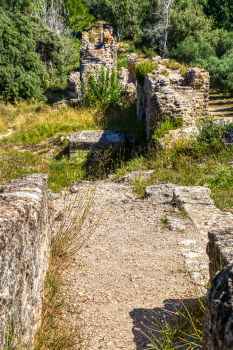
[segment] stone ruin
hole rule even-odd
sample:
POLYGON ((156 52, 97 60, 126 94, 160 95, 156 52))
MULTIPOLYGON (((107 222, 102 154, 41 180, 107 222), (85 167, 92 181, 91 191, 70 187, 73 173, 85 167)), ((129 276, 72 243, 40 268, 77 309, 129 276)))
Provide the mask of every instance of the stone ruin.
MULTIPOLYGON (((191 68, 186 77, 182 76, 179 70, 173 71, 166 69, 169 73, 169 76, 164 76, 162 73, 165 66, 158 64, 158 69, 147 75, 142 86, 137 82, 137 116, 139 120, 145 119, 147 137, 152 136, 160 121, 166 117, 175 118, 182 118, 186 126, 187 125, 192 125, 195 118, 205 118, 208 114, 209 88, 210 84, 210 77, 208 72, 203 69, 197 68, 191 68)), ((142 60, 135 54, 127 55, 128 71, 136 80, 135 65, 142 60)), ((163 63, 159 57, 152 59, 157 63, 163 63)))
POLYGON ((68 79, 68 88, 73 91, 77 92, 80 96, 81 92, 81 83, 85 83, 86 78, 90 73, 95 71, 95 69, 100 69, 102 65, 111 70, 113 69, 117 69, 117 51, 118 47, 114 40, 111 29, 109 30, 104 30, 102 25, 101 27, 100 25, 99 32, 96 33, 93 28, 91 31, 82 33, 82 46, 80 52, 80 72, 76 72, 70 75, 68 79), (90 42, 89 36, 91 35, 95 38, 94 42, 90 42), (99 34, 98 36, 95 34, 99 34))
POLYGON ((5 350, 5 335, 15 329, 15 336, 20 344, 25 345, 27 349, 31 349, 34 339, 34 335, 39 328, 41 323, 42 305, 44 297, 44 285, 48 268, 52 235, 53 215, 53 207, 52 192, 47 189, 47 175, 39 174, 30 174, 10 181, 9 185, 4 186, 0 186, 0 247, 1 253, 0 276, 0 348, 5 350))
MULTIPOLYGON (((77 93, 80 98, 81 96, 81 84, 84 83, 85 85, 86 76, 90 75, 91 70, 93 73, 96 69, 100 69, 103 65, 111 70, 113 69, 117 70, 117 54, 118 46, 114 39, 112 29, 106 30, 103 29, 103 26, 100 26, 98 33, 93 29, 88 32, 82 32, 82 46, 80 52, 80 72, 76 72, 70 75, 68 79, 68 89, 77 93), (95 38, 94 42, 90 42, 90 35, 95 38)), ((136 98, 136 92, 135 88, 136 84, 136 79, 132 76, 128 70, 123 67, 121 67, 119 71, 120 75, 120 83, 123 85, 128 85, 128 88, 126 92, 127 96, 131 98, 136 98)))

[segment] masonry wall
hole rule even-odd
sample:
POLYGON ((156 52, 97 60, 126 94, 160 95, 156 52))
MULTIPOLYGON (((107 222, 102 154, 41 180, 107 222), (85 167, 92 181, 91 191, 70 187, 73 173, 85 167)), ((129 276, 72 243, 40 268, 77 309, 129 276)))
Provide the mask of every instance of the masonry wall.
POLYGON ((0 186, 0 248, 1 252, 0 279, 0 347, 4 348, 5 333, 11 331, 15 326, 15 335, 22 343, 28 345, 28 349, 32 348, 33 338, 35 333, 39 327, 42 309, 42 305, 44 294, 44 284, 48 267, 51 239, 51 228, 53 221, 53 211, 52 192, 47 189, 47 176, 42 174, 33 174, 23 176, 19 179, 11 180, 7 186, 0 186))
MULTIPOLYGON (((182 118, 186 124, 192 123, 192 119, 198 117, 204 117, 208 115, 209 86, 210 82, 209 73, 202 69, 193 67, 185 78, 179 72, 167 77, 162 74, 162 68, 160 67, 145 77, 143 85, 137 84, 137 115, 139 120, 145 119, 146 123, 146 133, 149 138, 152 135, 157 126, 158 122, 168 116, 172 118, 182 118)), ((131 74, 135 76, 135 66, 140 60, 135 53, 127 57, 128 65, 128 69, 131 74)))
POLYGON ((105 31, 101 30, 101 38, 103 38, 100 44, 93 44, 89 42, 89 36, 88 32, 83 32, 82 37, 82 47, 80 51, 80 77, 81 81, 85 82, 85 77, 90 74, 90 72, 100 68, 103 65, 112 69, 114 68, 117 69, 117 45, 114 40, 113 36, 108 32, 110 31, 105 31))

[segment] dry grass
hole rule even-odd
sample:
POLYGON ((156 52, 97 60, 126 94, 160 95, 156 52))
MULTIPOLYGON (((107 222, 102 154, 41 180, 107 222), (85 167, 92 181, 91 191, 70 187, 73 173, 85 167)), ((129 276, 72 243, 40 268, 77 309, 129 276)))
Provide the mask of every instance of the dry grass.
POLYGON ((181 67, 179 63, 173 59, 168 60, 170 61, 164 63, 164 65, 168 68, 172 69, 173 70, 177 70, 181 68, 179 67, 181 67))
POLYGON ((59 227, 57 231, 54 236, 52 246, 52 258, 62 258, 69 257, 77 253, 91 236, 95 230, 98 224, 101 217, 101 213, 93 215, 88 224, 87 222, 87 217, 90 216, 90 211, 93 205, 95 196, 96 188, 90 185, 87 189, 79 189, 77 193, 73 199, 68 194, 65 199, 65 203, 63 209, 59 215, 61 219, 59 227))
POLYGON ((101 216, 97 211, 93 216, 90 212, 95 198, 95 186, 90 185, 85 189, 80 189, 73 199, 66 195, 64 202, 64 206, 60 214, 62 219, 59 223, 53 238, 51 253, 50 267, 47 276, 45 290, 45 300, 43 306, 43 312, 41 326, 36 336, 34 350, 61 350, 70 349, 83 350, 82 331, 79 327, 79 322, 80 310, 71 305, 65 298, 61 288, 64 283, 62 277, 66 269, 69 265, 69 261, 73 255, 78 253, 81 248, 87 241, 96 229, 101 216), (73 316, 69 317, 70 313, 73 316))

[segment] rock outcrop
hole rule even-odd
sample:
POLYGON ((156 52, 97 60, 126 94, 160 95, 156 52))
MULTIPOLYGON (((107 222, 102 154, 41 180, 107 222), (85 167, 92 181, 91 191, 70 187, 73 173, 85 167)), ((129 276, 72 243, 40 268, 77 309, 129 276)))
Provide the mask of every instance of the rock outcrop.
POLYGON ((48 267, 51 241, 51 227, 53 223, 53 211, 52 192, 47 189, 47 176, 42 174, 23 175, 21 178, 10 181, 9 185, 4 186, 0 186, 0 247, 1 251, 0 284, 0 312, 1 316, 0 329, 0 347, 5 349, 5 335, 15 330, 14 338, 21 343, 26 345, 30 349, 33 342, 33 338, 40 325, 40 323, 44 293, 44 284, 48 267))

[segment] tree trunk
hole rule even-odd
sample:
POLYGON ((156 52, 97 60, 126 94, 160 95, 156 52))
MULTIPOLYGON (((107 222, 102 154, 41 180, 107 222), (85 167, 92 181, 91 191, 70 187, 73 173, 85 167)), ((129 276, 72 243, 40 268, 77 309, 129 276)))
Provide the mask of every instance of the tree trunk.
POLYGON ((164 40, 162 52, 162 58, 164 58, 166 54, 167 48, 168 29, 169 25, 169 11, 171 6, 172 0, 168 0, 168 2, 166 8, 166 28, 164 34, 164 40))
POLYGON ((120 26, 118 23, 117 32, 117 42, 120 42, 121 33, 120 32, 120 26))

